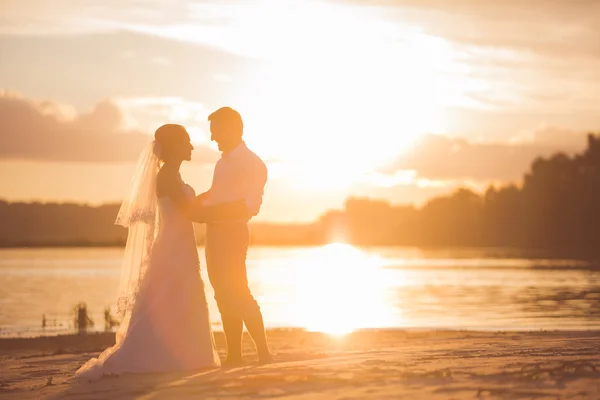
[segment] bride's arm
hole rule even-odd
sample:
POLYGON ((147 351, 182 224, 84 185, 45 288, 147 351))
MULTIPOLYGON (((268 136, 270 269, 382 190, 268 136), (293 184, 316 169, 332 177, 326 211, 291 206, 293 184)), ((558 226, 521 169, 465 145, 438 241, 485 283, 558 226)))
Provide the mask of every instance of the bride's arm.
POLYGON ((203 206, 201 203, 201 198, 196 198, 194 202, 191 202, 184 192, 182 184, 178 174, 160 170, 157 180, 157 197, 169 197, 180 212, 181 212, 194 222, 200 223, 204 223, 228 220, 248 219, 248 210, 243 200, 235 201, 209 206, 203 206))

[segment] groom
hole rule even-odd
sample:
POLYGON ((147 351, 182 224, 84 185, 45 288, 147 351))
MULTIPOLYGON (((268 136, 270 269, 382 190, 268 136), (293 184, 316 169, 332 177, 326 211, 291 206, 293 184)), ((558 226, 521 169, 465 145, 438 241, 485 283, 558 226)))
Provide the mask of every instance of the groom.
POLYGON ((242 366, 242 336, 244 323, 256 346, 259 363, 269 363, 272 359, 267 343, 262 313, 248 286, 246 266, 246 256, 249 243, 248 221, 259 212, 265 185, 267 180, 267 170, 263 161, 247 147, 243 140, 243 123, 240 114, 230 107, 223 107, 209 115, 211 139, 217 143, 222 156, 215 166, 212 184, 210 190, 198 196, 197 200, 205 206, 211 206, 241 200, 240 205, 226 220, 207 222, 206 228, 205 251, 209 279, 214 289, 215 297, 221 316, 227 343, 227 358, 223 366, 242 366))

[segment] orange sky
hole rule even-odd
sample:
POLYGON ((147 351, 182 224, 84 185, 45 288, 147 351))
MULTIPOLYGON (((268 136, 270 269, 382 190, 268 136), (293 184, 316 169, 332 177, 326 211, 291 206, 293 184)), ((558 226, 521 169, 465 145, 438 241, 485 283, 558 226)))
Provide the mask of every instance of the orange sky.
POLYGON ((0 197, 11 200, 75 201, 97 203, 118 200, 125 191, 137 154, 160 123, 175 122, 186 124, 196 144, 195 161, 184 167, 183 177, 200 191, 207 189, 218 153, 208 139, 206 117, 214 109, 227 104, 239 110, 244 118, 246 143, 268 163, 270 175, 260 220, 311 220, 328 208, 340 207, 348 195, 388 198, 393 202, 413 203, 448 192, 460 184, 479 189, 490 183, 518 179, 534 157, 560 150, 574 152, 584 147, 584 132, 600 128, 600 3, 592 1, 525 0, 518 2, 466 1, 227 1, 80 1, 8 0, 0 16, 0 135, 0 197))

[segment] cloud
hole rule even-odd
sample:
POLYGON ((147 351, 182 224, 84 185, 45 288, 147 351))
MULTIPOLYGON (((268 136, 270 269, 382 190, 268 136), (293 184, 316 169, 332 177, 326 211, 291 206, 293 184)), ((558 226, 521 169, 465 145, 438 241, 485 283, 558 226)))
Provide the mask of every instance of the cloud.
MULTIPOLYGON (((332 1, 269 5, 269 14, 261 2, 180 1, 175 6, 165 0, 115 2, 110 0, 90 8, 88 2, 61 0, 61 7, 49 6, 41 0, 13 1, 7 14, 19 28, 39 27, 40 35, 1 35, 0 87, 11 88, 39 97, 64 99, 81 109, 101 98, 183 98, 213 110, 225 104, 239 109, 266 132, 277 129, 273 116, 286 115, 301 123, 288 124, 288 131, 309 120, 311 132, 336 119, 346 122, 347 132, 382 131, 370 123, 385 115, 395 115, 379 125, 394 132, 407 128, 418 132, 455 132, 500 136, 542 123, 581 129, 598 126, 600 97, 600 37, 596 2, 577 0, 572 2, 527 0, 519 2, 416 0, 340 1, 331 8, 332 1), (45 18, 54 21, 57 29, 92 17, 110 33, 56 35, 34 22, 45 18), (265 64, 252 58, 266 52, 278 60, 265 64), (330 20, 336 20, 336 30, 330 30, 330 20), (317 116, 312 121, 298 115, 317 116)), ((118 106, 148 127, 150 115, 118 106)))
POLYGON ((599 31, 600 3, 594 0, 577 0, 571 1, 553 0, 493 1, 459 0, 450 2, 443 0, 337 0, 337 2, 348 5, 378 7, 388 16, 413 22, 425 28, 431 33, 435 32, 462 41, 477 44, 503 45, 510 44, 516 47, 539 49, 539 44, 546 44, 548 49, 560 47, 567 48, 571 44, 575 44, 573 51, 582 49, 587 43, 569 43, 557 39, 587 38, 598 43, 599 39, 592 34, 599 31))
POLYGON ((429 135, 422 140, 412 149, 382 171, 384 174, 393 175, 404 170, 413 170, 418 178, 438 180, 511 181, 520 179, 529 168, 532 161, 539 156, 547 156, 560 151, 568 153, 574 153, 584 149, 586 141, 586 134, 567 131, 554 128, 547 128, 528 135, 523 135, 516 137, 510 142, 482 143, 474 142, 461 138, 455 138, 438 135, 429 135))
POLYGON ((252 61, 209 46, 165 39, 154 35, 137 34, 124 31, 105 33, 77 35, 0 35, 0 88, 13 89, 39 98, 64 99, 79 108, 88 106, 98 99, 118 97, 182 97, 191 101, 202 102, 210 109, 216 109, 239 95, 240 84, 252 76, 258 65, 252 61), (214 74, 228 75, 236 86, 213 79, 214 74))
POLYGON ((208 116, 213 110, 209 110, 201 103, 188 100, 181 97, 121 97, 117 98, 113 98, 114 103, 127 114, 129 120, 135 125, 147 127, 147 131, 151 131, 166 122, 185 125, 190 135, 192 142, 197 143, 206 143, 210 142, 210 134, 206 129, 201 129, 208 126, 207 120, 208 116))
MULTIPOLYGON (((122 110, 114 101, 106 100, 99 102, 90 111, 78 112, 71 107, 54 102, 45 101, 41 102, 26 98, 14 93, 0 91, 0 159, 14 159, 44 161, 83 162, 94 162, 107 163, 135 161, 143 147, 151 141, 152 137, 149 133, 135 127, 128 127, 126 123, 127 117, 122 110)), ((219 157, 217 152, 205 146, 196 146, 195 159, 205 163, 215 162, 219 157)))
POLYGON ((123 1, 113 0, 108 0, 97 2, 74 0, 57 0, 51 4, 44 0, 3 0, 3 12, 0 18, 0 31, 14 34, 83 33, 102 31, 113 28, 120 23, 128 21, 135 21, 140 24, 149 23, 157 23, 157 21, 176 22, 180 23, 197 21, 198 17, 194 11, 195 0, 183 0, 174 2, 167 0, 127 0, 123 1))
POLYGON ((517 112, 546 112, 551 113, 574 109, 592 113, 600 98, 600 2, 589 0, 566 1, 558 0, 492 1, 392 0, 339 0, 340 3, 369 8, 379 7, 381 19, 398 24, 409 24, 425 34, 440 38, 449 43, 453 50, 456 64, 464 70, 462 76, 485 85, 483 89, 473 94, 472 100, 494 109, 510 110, 517 112))

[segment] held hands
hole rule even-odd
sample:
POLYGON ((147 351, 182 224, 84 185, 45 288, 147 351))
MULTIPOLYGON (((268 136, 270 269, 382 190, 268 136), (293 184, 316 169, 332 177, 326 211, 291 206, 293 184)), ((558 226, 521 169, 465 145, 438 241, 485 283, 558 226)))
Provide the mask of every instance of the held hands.
POLYGON ((204 206, 204 202, 208 197, 208 192, 205 192, 195 197, 193 204, 192 206, 195 208, 204 206))
POLYGON ((192 205, 188 210, 187 215, 193 221, 199 223, 206 223, 233 220, 248 219, 248 211, 244 199, 222 203, 215 205, 205 206, 201 203, 206 194, 202 194, 197 196, 192 205))
MULTIPOLYGON (((194 201, 194 207, 207 207, 202 203, 208 198, 209 194, 209 191, 202 193, 199 195, 197 195, 194 201)), ((234 209, 236 210, 242 207, 246 208, 245 207, 245 201, 242 199, 238 200, 232 201, 224 204, 227 209, 234 209)))
POLYGON ((208 191, 196 196, 196 197, 195 203, 200 204, 208 198, 209 193, 208 191))

